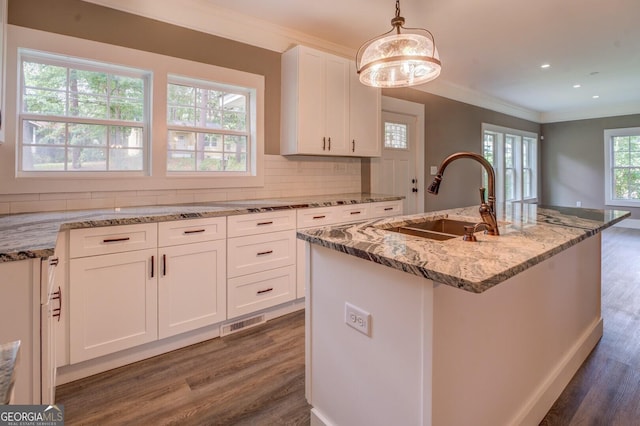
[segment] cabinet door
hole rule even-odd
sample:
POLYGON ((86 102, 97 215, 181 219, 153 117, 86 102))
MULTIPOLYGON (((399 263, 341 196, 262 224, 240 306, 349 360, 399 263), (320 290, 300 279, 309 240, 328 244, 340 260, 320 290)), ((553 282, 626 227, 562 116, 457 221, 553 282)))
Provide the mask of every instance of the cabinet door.
POLYGON ((159 337, 164 338, 226 320, 226 277, 225 240, 175 246, 162 249, 160 253, 158 293, 158 307, 159 337))
POLYGON ((326 98, 325 105, 325 134, 327 138, 327 149, 329 155, 346 155, 348 152, 347 146, 349 122, 349 61, 343 58, 331 55, 327 55, 325 59, 325 94, 326 98))
POLYGON ((348 145, 348 155, 363 157, 377 157, 381 156, 381 94, 380 89, 367 86, 359 82, 359 78, 355 67, 355 63, 351 63, 350 82, 349 136, 348 145))
POLYGON ((297 152, 307 154, 328 154, 325 127, 325 108, 326 103, 325 92, 325 78, 324 55, 320 52, 311 49, 301 48, 299 52, 298 77, 299 81, 298 114, 298 143, 297 152))
POLYGON ((156 249, 144 250, 74 259, 70 259, 69 268, 70 306, 69 314, 70 326, 70 360, 72 364, 87 360, 152 341, 157 339, 157 292, 155 272, 156 249))

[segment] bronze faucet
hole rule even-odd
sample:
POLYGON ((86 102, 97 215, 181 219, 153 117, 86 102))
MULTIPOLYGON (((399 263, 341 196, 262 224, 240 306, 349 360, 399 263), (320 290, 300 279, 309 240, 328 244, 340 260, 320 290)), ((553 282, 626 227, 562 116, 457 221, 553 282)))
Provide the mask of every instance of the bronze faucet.
POLYGON ((436 176, 427 190, 430 193, 437 195, 444 171, 450 163, 460 158, 469 158, 475 160, 481 164, 487 170, 489 191, 488 198, 488 203, 485 199, 485 193, 486 189, 483 187, 479 188, 481 204, 479 210, 480 215, 489 235, 499 235, 498 225, 495 213, 495 173, 491 164, 482 156, 476 153, 470 152, 458 152, 447 157, 440 165, 436 176))

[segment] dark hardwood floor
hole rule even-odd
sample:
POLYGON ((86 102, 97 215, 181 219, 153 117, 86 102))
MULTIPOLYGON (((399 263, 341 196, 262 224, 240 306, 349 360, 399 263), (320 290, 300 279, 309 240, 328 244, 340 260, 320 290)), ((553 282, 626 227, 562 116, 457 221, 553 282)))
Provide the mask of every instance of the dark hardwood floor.
MULTIPOLYGON (((304 397, 304 313, 297 312, 240 333, 202 343, 58 387, 57 402, 65 405, 65 421, 67 425, 152 425, 168 424, 191 425, 309 425, 309 408, 304 397)), ((540 424, 549 426, 586 425, 627 426, 640 425, 640 230, 612 228, 603 233, 602 299, 605 335, 540 424)))
POLYGON ((591 425, 606 426, 612 425, 629 426, 640 425, 640 230, 615 227, 603 232, 602 270, 602 314, 604 321, 604 335, 598 344, 543 420, 540 425, 551 426, 591 425))

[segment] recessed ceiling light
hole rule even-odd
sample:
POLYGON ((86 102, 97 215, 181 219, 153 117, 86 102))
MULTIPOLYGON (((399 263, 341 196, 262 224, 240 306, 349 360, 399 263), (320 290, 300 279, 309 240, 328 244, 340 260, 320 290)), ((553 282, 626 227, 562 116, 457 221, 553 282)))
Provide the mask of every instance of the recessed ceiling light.
POLYGON ((580 88, 581 86, 581 84, 575 84, 574 83, 573 88, 580 88))
POLYGON ((543 63, 540 67, 543 69, 546 69, 550 67, 550 64, 546 63, 544 65, 543 63))
POLYGON ((592 98, 594 99, 598 99, 599 97, 599 95, 593 95, 592 98))

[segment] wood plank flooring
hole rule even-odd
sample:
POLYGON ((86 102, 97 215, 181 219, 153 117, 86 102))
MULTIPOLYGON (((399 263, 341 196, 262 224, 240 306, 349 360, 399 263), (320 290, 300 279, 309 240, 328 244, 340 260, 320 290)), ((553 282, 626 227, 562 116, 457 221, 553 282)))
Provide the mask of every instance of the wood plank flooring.
MULTIPOLYGON (((309 408, 304 397, 304 313, 297 312, 252 329, 219 339, 209 341, 58 387, 57 402, 65 405, 65 421, 67 425, 157 425, 166 424, 189 425, 309 425, 309 408)), ((546 426, 599 425, 640 426, 640 230, 612 228, 603 233, 603 298, 604 336, 541 423, 546 426)))
POLYGON ((615 227, 603 232, 602 270, 602 314, 604 321, 604 334, 601 340, 540 424, 547 426, 598 425, 607 426, 611 425, 630 426, 640 425, 640 230, 615 227))

